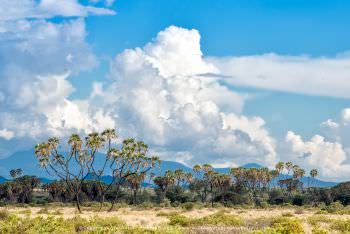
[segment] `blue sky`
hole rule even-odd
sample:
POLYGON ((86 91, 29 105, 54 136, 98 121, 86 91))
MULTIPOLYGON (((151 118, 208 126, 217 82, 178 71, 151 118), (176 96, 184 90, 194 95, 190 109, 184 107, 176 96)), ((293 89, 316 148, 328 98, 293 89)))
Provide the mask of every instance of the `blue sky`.
POLYGON ((127 1, 121 0, 116 2, 114 8, 118 14, 112 17, 92 17, 87 20, 90 30, 88 40, 96 44, 96 51, 102 54, 117 53, 126 48, 143 45, 159 31, 170 25, 175 25, 187 28, 195 28, 200 31, 202 38, 201 44, 204 54, 218 56, 258 54, 272 52, 283 54, 292 54, 297 55, 306 53, 314 56, 321 55, 331 55, 348 50, 348 43, 349 39, 348 25, 350 18, 348 12, 350 5, 349 1, 312 0, 306 1, 302 0, 264 1, 231 1, 227 0, 217 1, 187 1, 171 0, 167 1, 157 0, 148 1, 134 0, 127 1))
POLYGON ((318 168, 321 179, 338 180, 350 179, 350 59, 350 2, 343 0, 236 0, 207 1, 203 0, 32 0, 5 0, 0 9, 0 158, 7 157, 18 151, 32 149, 33 145, 53 135, 65 139, 72 133, 86 134, 114 127, 122 138, 135 137, 148 143, 152 152, 164 159, 177 161, 189 165, 207 162, 219 167, 236 166, 248 163, 258 163, 271 167, 278 161, 292 161, 307 169, 318 168))

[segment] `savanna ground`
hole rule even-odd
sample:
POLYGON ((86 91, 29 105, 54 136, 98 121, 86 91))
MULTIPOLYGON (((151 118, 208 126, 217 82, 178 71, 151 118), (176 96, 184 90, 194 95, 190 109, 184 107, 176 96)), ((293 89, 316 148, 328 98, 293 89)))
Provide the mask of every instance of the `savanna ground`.
POLYGON ((272 207, 263 209, 247 208, 240 207, 232 208, 196 208, 191 206, 179 208, 167 207, 118 207, 109 213, 105 207, 101 211, 95 206, 85 207, 83 213, 78 213, 74 207, 51 204, 50 206, 40 207, 30 207, 6 206, 0 208, 0 233, 167 233, 171 234, 178 233, 213 233, 217 234, 226 233, 265 233, 269 234, 276 233, 286 234, 291 233, 350 233, 350 213, 346 207, 341 210, 327 211, 319 208, 295 207, 272 207))

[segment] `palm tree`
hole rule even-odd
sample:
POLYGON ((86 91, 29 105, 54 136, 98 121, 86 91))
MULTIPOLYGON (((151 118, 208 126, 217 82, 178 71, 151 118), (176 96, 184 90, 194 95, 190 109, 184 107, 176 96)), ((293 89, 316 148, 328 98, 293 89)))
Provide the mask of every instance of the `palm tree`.
POLYGON ((197 177, 199 177, 199 174, 202 168, 200 168, 202 167, 198 164, 193 166, 193 170, 197 177))
POLYGON ((283 171, 284 167, 284 163, 282 162, 278 162, 275 167, 276 170, 280 173, 283 171))
POLYGON ((293 163, 289 161, 290 162, 286 162, 285 165, 286 170, 287 168, 287 174, 289 177, 290 171, 291 171, 293 167, 293 163))
POLYGON ((71 147, 73 153, 79 152, 82 148, 82 145, 83 143, 79 135, 77 134, 72 134, 69 139, 68 142, 68 143, 71 147))
POLYGON ((42 143, 40 143, 35 146, 35 154, 37 157, 39 161, 41 167, 45 167, 49 164, 50 148, 48 143, 44 142, 42 143))
POLYGON ((133 204, 137 204, 137 194, 142 184, 146 177, 146 173, 140 173, 138 174, 136 173, 129 176, 126 181, 129 186, 131 191, 132 203, 133 204))
POLYGON ((275 166, 276 171, 277 169, 278 175, 278 176, 282 176, 281 175, 285 167, 284 162, 278 162, 275 166))
POLYGON ((22 169, 18 168, 19 169, 11 169, 10 172, 11 177, 14 179, 21 176, 22 174, 22 169))
MULTIPOLYGON (((310 172, 310 176, 313 180, 314 182, 314 178, 318 175, 318 173, 317 169, 312 169, 310 172)), ((310 181, 308 186, 309 188, 310 186, 310 181)))
POLYGON ((174 172, 174 176, 176 180, 176 185, 179 186, 180 186, 181 183, 185 181, 185 174, 182 169, 176 169, 174 172))
POLYGON ((214 168, 209 164, 203 164, 202 169, 203 171, 207 173, 208 172, 212 170, 214 168))
POLYGON ((91 150, 95 153, 96 151, 102 147, 105 140, 105 139, 98 134, 99 133, 93 132, 95 133, 90 133, 86 138, 86 144, 87 148, 91 150))
POLYGON ((110 168, 112 169, 112 181, 107 186, 106 192, 113 184, 116 189, 116 191, 113 196, 112 204, 109 211, 113 210, 115 204, 119 198, 120 189, 121 187, 129 177, 135 174, 147 173, 158 165, 160 164, 160 159, 154 156, 150 157, 147 154, 148 150, 148 146, 142 141, 137 141, 133 138, 129 138, 124 140, 123 139, 123 144, 120 150, 111 150, 110 156, 112 161, 110 168), (111 156, 113 151, 113 157, 111 156))
POLYGON ((159 176, 155 177, 154 182, 159 188, 161 192, 161 199, 162 201, 165 197, 166 193, 168 190, 170 186, 174 185, 175 181, 174 173, 172 171, 168 170, 167 170, 164 175, 165 176, 159 176))
POLYGON ((104 139, 104 140, 108 142, 108 150, 112 149, 111 148, 111 144, 112 140, 116 139, 118 137, 116 132, 115 129, 108 129, 104 130, 101 134, 101 135, 104 139))
POLYGON ((189 172, 185 174, 185 179, 187 182, 187 184, 190 184, 193 180, 193 174, 190 172, 189 172))

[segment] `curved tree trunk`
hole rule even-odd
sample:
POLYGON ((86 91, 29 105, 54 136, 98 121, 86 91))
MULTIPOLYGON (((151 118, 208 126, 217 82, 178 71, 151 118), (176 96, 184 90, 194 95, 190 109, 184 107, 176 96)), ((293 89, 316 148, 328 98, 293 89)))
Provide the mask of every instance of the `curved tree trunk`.
POLYGON ((100 212, 102 208, 105 200, 105 196, 103 195, 100 200, 100 205, 99 210, 100 212))
POLYGON ((79 194, 76 194, 76 205, 79 213, 82 213, 81 206, 80 205, 79 194))

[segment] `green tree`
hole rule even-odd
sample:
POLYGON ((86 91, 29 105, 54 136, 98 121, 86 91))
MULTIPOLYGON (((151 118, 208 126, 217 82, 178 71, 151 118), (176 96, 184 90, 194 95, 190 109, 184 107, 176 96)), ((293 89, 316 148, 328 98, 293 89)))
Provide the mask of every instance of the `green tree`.
POLYGON ((78 134, 72 134, 68 140, 69 149, 67 154, 63 154, 59 153, 60 141, 57 137, 52 137, 45 142, 35 145, 35 154, 39 161, 41 167, 45 169, 49 175, 56 176, 64 181, 70 193, 74 195, 77 208, 81 214, 80 198, 79 196, 84 182, 90 174, 94 172, 94 163, 96 154, 103 144, 103 139, 96 133, 92 133, 85 139, 85 143, 78 134))

